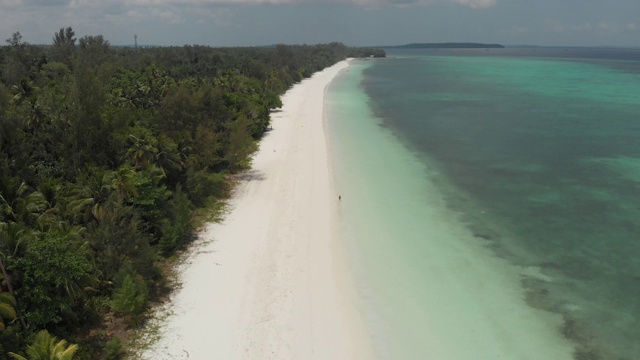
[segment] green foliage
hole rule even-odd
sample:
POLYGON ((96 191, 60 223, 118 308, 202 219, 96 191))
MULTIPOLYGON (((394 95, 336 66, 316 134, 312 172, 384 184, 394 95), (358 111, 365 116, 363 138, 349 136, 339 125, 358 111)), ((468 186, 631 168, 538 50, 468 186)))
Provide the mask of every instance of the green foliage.
POLYGON ((248 165, 249 155, 256 150, 256 144, 253 140, 249 128, 251 125, 250 121, 244 116, 240 116, 229 125, 229 134, 226 146, 226 158, 231 169, 236 170, 244 168, 248 165))
POLYGON ((1 83, 0 84, 0 114, 4 113, 9 104, 9 100, 10 96, 9 97, 9 92, 5 86, 1 83))
POLYGON ((26 183, 16 178, 12 178, 7 174, 2 174, 0 177, 0 219, 6 221, 16 221, 21 220, 22 217, 26 217, 29 207, 27 203, 26 195, 28 192, 28 187, 26 183))
POLYGON ((110 199, 101 208, 101 220, 92 222, 87 228, 84 235, 93 255, 93 262, 95 267, 100 270, 98 277, 104 287, 114 281, 123 264, 132 264, 133 270, 148 279, 157 279, 158 273, 154 263, 156 259, 155 253, 150 244, 151 236, 144 232, 144 227, 134 208, 110 199))
POLYGON ((75 344, 71 344, 67 345, 67 340, 60 340, 54 336, 50 335, 47 331, 43 330, 38 333, 31 345, 27 346, 26 351, 26 357, 21 355, 10 352, 9 355, 16 360, 47 360, 51 359, 62 360, 72 360, 79 346, 75 344))
POLYGON ((57 324, 73 327, 77 326, 79 320, 77 310, 84 299, 87 288, 91 286, 93 268, 83 251, 74 240, 72 235, 65 234, 46 233, 29 242, 24 256, 15 260, 11 269, 21 274, 20 288, 16 292, 25 311, 25 316, 29 325, 32 329, 43 328, 57 324))
POLYGON ((218 199, 226 198, 230 190, 230 186, 222 173, 212 173, 202 170, 195 170, 191 169, 187 169, 185 185, 187 193, 192 203, 197 207, 204 207, 211 198, 218 199))
POLYGON ((67 65, 63 63, 59 62, 51 62, 43 65, 40 71, 40 76, 49 80, 54 81, 64 79, 64 77, 70 75, 71 71, 67 65))
POLYGON ((18 353, 24 350, 24 348, 27 343, 25 339, 24 335, 19 326, 16 326, 8 321, 6 324, 5 322, 6 328, 0 332, 0 358, 6 359, 9 352, 14 352, 18 353))
POLYGON ((187 195, 182 190, 181 186, 178 186, 168 204, 169 212, 168 218, 164 219, 161 224, 162 234, 160 242, 160 249, 166 254, 170 254, 181 245, 187 237, 191 234, 193 222, 192 221, 192 205, 187 195))
POLYGON ((16 305, 15 298, 10 294, 6 292, 2 292, 0 295, 0 331, 3 331, 6 327, 7 322, 15 320, 17 315, 15 307, 16 305))
POLYGON ((124 358, 125 354, 122 343, 119 337, 114 337, 106 343, 105 350, 104 360, 120 360, 124 358))
POLYGON ((117 313, 131 318, 135 322, 137 316, 144 312, 148 299, 148 289, 143 279, 138 276, 127 274, 122 281, 122 283, 116 291, 114 292, 111 304, 112 309, 117 313))
POLYGON ((62 28, 58 32, 54 34, 53 43, 56 46, 74 46, 76 41, 75 34, 71 27, 67 27, 66 29, 62 28))

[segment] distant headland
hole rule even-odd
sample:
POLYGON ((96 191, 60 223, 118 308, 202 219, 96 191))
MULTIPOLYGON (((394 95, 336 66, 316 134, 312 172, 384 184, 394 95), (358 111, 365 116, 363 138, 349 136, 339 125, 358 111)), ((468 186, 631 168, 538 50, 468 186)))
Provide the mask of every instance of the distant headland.
POLYGON ((388 46, 388 48, 415 49, 464 49, 487 48, 505 48, 505 46, 500 44, 469 43, 462 43, 449 42, 445 43, 413 43, 404 45, 392 46, 388 46))

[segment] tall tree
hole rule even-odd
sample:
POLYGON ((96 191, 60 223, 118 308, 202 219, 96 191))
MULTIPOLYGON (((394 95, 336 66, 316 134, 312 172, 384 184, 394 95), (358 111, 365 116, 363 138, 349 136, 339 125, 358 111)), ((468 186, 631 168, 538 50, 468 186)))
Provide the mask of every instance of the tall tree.
POLYGON ((54 33, 53 42, 53 49, 52 54, 53 60, 64 63, 70 65, 71 61, 70 60, 73 53, 76 42, 75 33, 71 27, 61 28, 58 32, 54 33))
POLYGON ((22 36, 20 32, 12 33, 12 36, 5 41, 10 45, 6 61, 2 75, 8 85, 14 85, 23 79, 28 77, 30 68, 30 58, 27 47, 28 44, 22 40, 22 36))
POLYGON ((23 48, 27 45, 26 43, 22 41, 22 36, 20 32, 14 32, 10 38, 6 39, 6 41, 9 45, 15 49, 16 48, 23 48))
POLYGON ((76 41, 75 34, 71 27, 65 28, 60 28, 59 32, 55 33, 53 40, 53 44, 57 46, 75 46, 76 41))

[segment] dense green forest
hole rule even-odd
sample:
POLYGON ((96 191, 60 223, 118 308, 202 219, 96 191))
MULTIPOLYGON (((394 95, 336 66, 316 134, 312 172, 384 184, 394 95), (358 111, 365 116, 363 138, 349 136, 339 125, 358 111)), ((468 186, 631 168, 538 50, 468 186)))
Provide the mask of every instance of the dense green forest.
POLYGON ((51 46, 26 44, 19 33, 14 33, 0 51, 0 356, 18 359, 54 358, 47 354, 58 353, 61 359, 118 359, 124 354, 119 341, 110 327, 114 323, 139 326, 151 300, 160 298, 166 286, 163 265, 193 237, 196 226, 224 202, 232 185, 229 175, 246 168, 259 139, 268 126, 270 110, 281 106, 279 96, 294 83, 346 57, 385 56, 380 50, 347 47, 339 43, 323 45, 278 46, 259 48, 214 48, 203 46, 128 48, 111 46, 101 35, 77 38, 71 27, 54 32, 51 46))

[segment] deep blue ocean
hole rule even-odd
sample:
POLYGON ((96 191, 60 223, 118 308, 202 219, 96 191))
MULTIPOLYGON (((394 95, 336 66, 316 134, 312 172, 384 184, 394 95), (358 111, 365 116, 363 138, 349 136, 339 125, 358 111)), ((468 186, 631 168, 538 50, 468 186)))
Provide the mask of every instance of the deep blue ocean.
POLYGON ((640 359, 640 50, 627 49, 535 48, 486 50, 388 50, 388 59, 371 60, 362 73, 360 85, 379 126, 392 134, 428 169, 433 169, 430 178, 450 211, 456 213, 478 242, 485 244, 496 255, 519 267, 539 269, 539 276, 521 276, 522 292, 529 306, 562 315, 563 322, 556 331, 576 345, 575 359, 584 360, 606 359, 625 360, 640 359))

